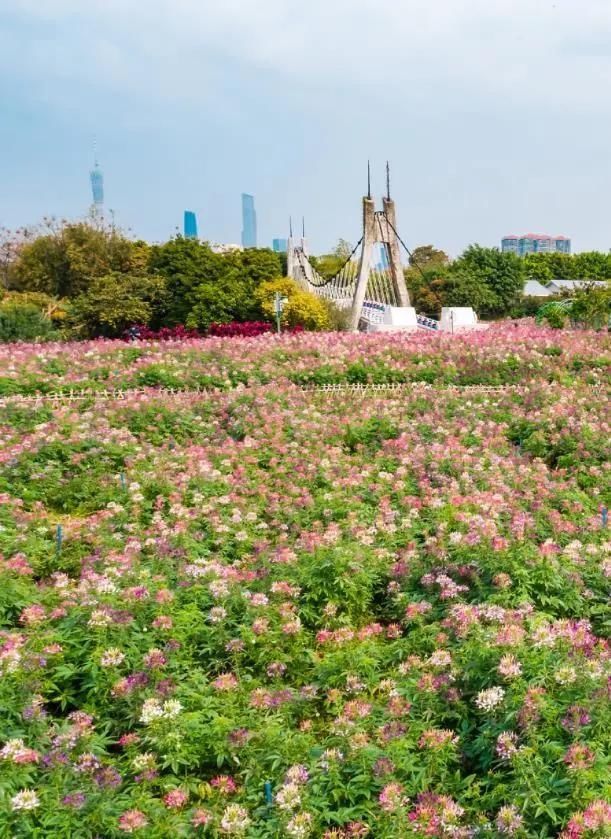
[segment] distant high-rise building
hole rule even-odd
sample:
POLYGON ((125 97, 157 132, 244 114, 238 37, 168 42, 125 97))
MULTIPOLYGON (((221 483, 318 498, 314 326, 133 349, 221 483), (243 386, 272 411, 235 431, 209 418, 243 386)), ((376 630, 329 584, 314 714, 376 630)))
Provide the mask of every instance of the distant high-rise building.
POLYGON ((387 247, 385 243, 379 243, 379 260, 375 267, 377 271, 383 272, 389 268, 389 260, 387 247))
POLYGON ((288 242, 286 238, 274 238, 272 244, 272 248, 274 252, 279 253, 286 253, 288 248, 288 242))
POLYGON ((94 148, 94 165, 92 170, 90 170, 90 178, 93 202, 93 209, 96 214, 103 214, 104 194, 104 187, 103 174, 100 168, 94 148))
POLYGON ((257 248, 257 221, 254 200, 254 196, 247 194, 242 194, 242 231, 241 240, 244 248, 257 248))
POLYGON ((521 256, 531 253, 571 253, 571 239, 560 235, 555 237, 543 234, 528 233, 521 236, 513 235, 504 236, 501 243, 503 253, 511 252, 521 256))
POLYGON ((184 238, 197 239, 198 237, 197 221, 196 214, 192 211, 185 210, 184 215, 184 238))

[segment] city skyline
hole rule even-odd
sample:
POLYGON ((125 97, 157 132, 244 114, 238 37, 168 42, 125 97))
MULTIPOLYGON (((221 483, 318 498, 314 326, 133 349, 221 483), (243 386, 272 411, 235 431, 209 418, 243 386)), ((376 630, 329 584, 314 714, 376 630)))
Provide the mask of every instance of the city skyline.
POLYGON ((0 8, 0 94, 3 104, 3 129, 0 133, 0 225, 12 228, 35 224, 45 215, 76 218, 88 203, 81 174, 90 169, 91 137, 96 134, 103 152, 105 205, 115 210, 117 224, 152 242, 172 235, 178 214, 197 197, 194 209, 206 222, 206 235, 217 242, 237 239, 235 199, 245 188, 257 196, 259 242, 271 242, 289 215, 308 216, 308 239, 314 252, 328 252, 341 237, 353 242, 360 227, 358 200, 366 188, 363 162, 371 158, 376 196, 384 192, 383 163, 389 157, 393 168, 393 192, 408 246, 429 242, 456 256, 471 242, 497 246, 499 230, 570 230, 575 250, 609 250, 606 199, 611 183, 607 146, 611 125, 611 102, 606 94, 611 71, 611 5, 600 0, 555 0, 550 5, 514 0, 425 3, 421 0, 355 0, 350 6, 313 0, 306 7, 291 0, 240 0, 240 10, 208 0, 150 1, 144 18, 136 0, 46 1, 17 0, 0 8), (558 96, 524 95, 524 90, 559 90, 558 96), (405 46, 416 30, 419 36, 406 55, 405 46), (337 50, 347 38, 352 49, 337 50))

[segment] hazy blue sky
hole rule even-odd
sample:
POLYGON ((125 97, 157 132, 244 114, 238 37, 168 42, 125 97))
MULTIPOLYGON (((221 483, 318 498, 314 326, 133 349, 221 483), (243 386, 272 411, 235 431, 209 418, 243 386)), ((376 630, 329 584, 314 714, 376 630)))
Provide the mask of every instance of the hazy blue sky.
POLYGON ((90 201, 88 174, 95 134, 105 178, 106 202, 120 223, 151 241, 166 238, 180 225, 185 207, 197 211, 201 235, 216 241, 239 241, 241 191, 256 194, 260 245, 286 233, 288 215, 305 216, 313 250, 329 248, 341 235, 354 242, 360 235, 360 199, 365 188, 366 159, 372 158, 375 194, 382 193, 384 160, 390 158, 401 233, 410 245, 432 242, 456 255, 467 243, 497 244, 502 234, 534 230, 571 235, 576 250, 611 248, 611 0, 227 0, 0 0, 0 226, 34 223, 44 214, 73 217, 84 214, 90 201))

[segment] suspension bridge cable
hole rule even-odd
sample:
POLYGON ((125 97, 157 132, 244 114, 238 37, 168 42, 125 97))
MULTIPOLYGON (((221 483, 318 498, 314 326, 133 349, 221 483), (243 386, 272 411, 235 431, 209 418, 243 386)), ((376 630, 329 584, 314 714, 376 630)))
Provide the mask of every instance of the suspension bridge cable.
POLYGON ((424 279, 426 279, 426 275, 417 261, 415 260, 413 255, 403 240, 390 221, 391 220, 386 219, 388 224, 395 234, 398 240, 405 250, 409 256, 412 264, 416 267, 424 279))
POLYGON ((362 243, 364 237, 361 237, 349 256, 337 272, 332 277, 325 280, 318 273, 308 258, 302 250, 297 249, 298 257, 301 262, 301 255, 309 265, 312 270, 312 272, 322 280, 320 283, 312 282, 308 278, 306 273, 306 279, 310 285, 318 288, 329 285, 335 281, 349 264, 362 243))

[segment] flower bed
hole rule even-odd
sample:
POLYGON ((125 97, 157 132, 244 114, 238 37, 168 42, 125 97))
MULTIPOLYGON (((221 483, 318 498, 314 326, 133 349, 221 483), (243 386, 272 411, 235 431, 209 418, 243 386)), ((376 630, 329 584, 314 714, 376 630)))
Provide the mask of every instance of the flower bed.
POLYGON ((189 382, 204 374, 218 382, 219 394, 127 394, 124 400, 64 405, 0 404, 0 547, 3 584, 0 594, 0 835, 15 837, 225 836, 402 839, 406 837, 603 837, 611 826, 606 790, 609 713, 607 642, 610 546, 602 508, 609 504, 608 407, 602 388, 607 337, 519 329, 516 343, 504 329, 452 341, 425 337, 298 336, 192 340, 180 344, 103 342, 18 348, 1 358, 2 374, 18 393, 40 389, 40 382, 132 385, 153 369, 189 382), (529 383, 525 390, 485 393, 400 391, 367 396, 302 392, 290 382, 326 371, 343 382, 363 376, 412 377, 425 368, 454 383, 481 378, 529 383))

